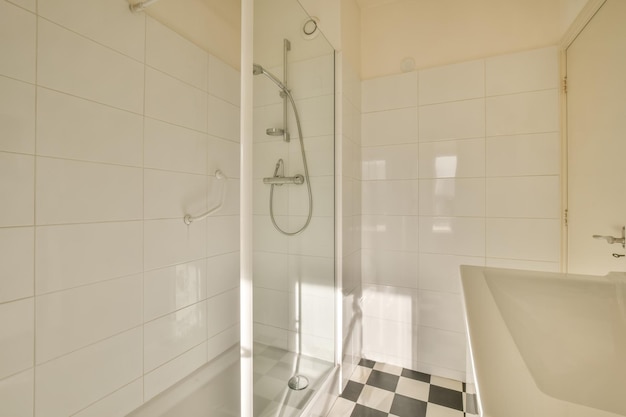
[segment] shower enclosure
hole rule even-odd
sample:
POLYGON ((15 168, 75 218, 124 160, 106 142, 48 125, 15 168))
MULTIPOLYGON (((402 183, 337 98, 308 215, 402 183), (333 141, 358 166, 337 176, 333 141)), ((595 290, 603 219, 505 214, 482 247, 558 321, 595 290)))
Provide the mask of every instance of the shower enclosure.
POLYGON ((334 367, 335 353, 334 166, 334 51, 317 27, 316 21, 307 15, 296 0, 257 0, 254 4, 254 67, 246 70, 254 72, 253 169, 254 178, 253 193, 253 258, 254 341, 253 412, 255 416, 294 416, 299 415, 334 367))

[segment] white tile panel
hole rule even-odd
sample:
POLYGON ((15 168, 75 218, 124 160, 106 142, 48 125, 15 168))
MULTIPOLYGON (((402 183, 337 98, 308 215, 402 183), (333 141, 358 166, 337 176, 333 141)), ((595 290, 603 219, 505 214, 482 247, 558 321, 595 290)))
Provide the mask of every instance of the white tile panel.
POLYGON ((319 56, 311 59, 301 60, 290 64, 289 73, 289 87, 291 88, 296 99, 325 95, 334 94, 335 82, 334 53, 319 56))
POLYGON ((106 0, 97 0, 86 2, 79 0, 46 0, 38 3, 38 10, 39 15, 84 36, 140 61, 144 61, 145 23, 145 16, 138 13, 130 13, 127 4, 120 2, 114 2, 106 0))
POLYGON ((0 114, 2 123, 0 123, 0 150, 4 151, 34 154, 35 146, 35 87, 31 85, 12 79, 0 76, 0 114))
POLYGON ((558 88, 559 80, 559 57, 557 47, 544 48, 493 57, 486 59, 486 92, 488 96, 558 88))
POLYGON ((483 177, 485 174, 485 139, 471 139, 469 140, 461 140, 437 142, 425 143, 420 143, 419 148, 419 161, 418 166, 420 178, 440 178, 463 177, 483 177))
MULTIPOLYGON (((288 286, 290 292, 295 292, 298 284, 302 288, 305 293, 312 296, 321 297, 332 298, 335 280, 334 271, 334 259, 331 257, 324 257, 289 255, 289 281, 288 286)), ((283 289, 288 287, 284 286, 283 289)))
POLYGON ((361 92, 362 96, 361 105, 361 111, 367 112, 417 106, 418 92, 418 72, 411 72, 409 73, 394 75, 367 80, 364 80, 361 84, 361 92))
POLYGON ((419 71, 419 104, 422 105, 462 100, 484 97, 485 91, 485 64, 484 60, 478 60, 426 69, 419 71))
POLYGON ((239 235, 239 216, 209 216, 206 220, 208 232, 207 247, 207 251, 206 255, 209 256, 236 251, 238 251, 240 246, 239 235))
POLYGON ((36 49, 36 19, 35 15, 7 2, 1 2, 0 7, 0 54, 3 58, 0 62, 0 74, 28 82, 35 83, 36 49))
POLYGON ((231 327, 214 336, 207 341, 207 358, 209 362, 214 359, 229 348, 239 342, 240 338, 240 329, 239 325, 235 325, 231 327))
POLYGON ((254 285, 261 288, 286 291, 290 280, 289 269, 290 255, 282 253, 258 252, 253 252, 254 285))
POLYGON ((486 266, 490 267, 536 271, 561 272, 559 262, 553 262, 529 261, 522 260, 506 259, 486 258, 486 266))
POLYGON ((205 221, 197 221, 188 226, 183 221, 181 217, 176 219, 144 221, 144 268, 148 270, 182 263, 203 258, 206 253, 206 246, 207 238, 205 221))
MULTIPOLYGON (((307 98, 295 101, 301 122, 302 131, 305 138, 310 137, 326 136, 334 134, 334 123, 335 119, 334 106, 334 95, 331 94, 322 96, 307 98)), ((289 127, 292 139, 299 138, 296 121, 293 112, 289 112, 289 127)))
POLYGON ((144 164, 146 168, 151 168, 198 174, 207 174, 207 157, 208 135, 200 132, 146 117, 145 121, 144 144, 144 164))
POLYGON ((485 261, 483 257, 473 257, 439 254, 419 253, 419 289, 423 290, 440 291, 455 293, 461 293, 460 271, 459 270, 460 265, 485 266, 485 261))
POLYGON ((17 416, 32 417, 34 410, 33 404, 34 400, 34 368, 30 369, 0 381, 0 404, 2 404, 2 412, 8 416, 17 416))
POLYGON ((209 58, 207 53, 200 48, 159 22, 147 16, 146 29, 146 64, 204 91, 208 91, 208 70, 209 58))
POLYGON ((477 138, 485 136, 485 100, 481 98, 440 104, 428 105, 419 107, 419 142, 454 139, 477 138))
POLYGON ((364 181, 362 184, 362 213, 376 215, 418 215, 418 180, 394 180, 392 181, 364 181))
POLYGON ((0 379, 25 370, 33 366, 34 340, 35 336, 34 327, 34 302, 33 298, 26 299, 3 304, 0 304, 0 328, 2 328, 0 335, 0 379))
POLYGON ((139 115, 43 88, 38 88, 37 95, 37 151, 38 155, 107 163, 137 166, 142 166, 142 157, 143 118, 139 115))
POLYGON ((218 295, 207 300, 207 317, 208 339, 226 330, 239 323, 239 288, 218 295))
MULTIPOLYGON (((289 247, 289 253, 294 254, 314 256, 329 257, 334 256, 334 217, 316 217, 314 216, 306 230, 299 234, 288 239, 289 247)), ((297 230, 305 224, 306 216, 290 216, 289 223, 286 230, 291 231, 297 230)))
POLYGON ((34 227, 21 227, 19 228, 0 228, 0 276, 3 278, 0 281, 0 303, 14 300, 31 296, 34 294, 34 268, 33 264, 34 248, 34 227))
MULTIPOLYGON (((299 324, 302 335, 313 336, 317 338, 317 343, 324 344, 320 339, 332 340, 334 333, 334 300, 332 296, 326 297, 322 297, 312 296, 308 294, 305 287, 303 287, 303 293, 300 299, 301 307, 299 324)), ((296 299, 295 294, 291 294, 289 300, 291 304, 290 313, 292 314, 290 322, 292 331, 296 331, 295 303, 296 299)))
POLYGON ((498 258, 552 262, 560 262, 560 219, 487 219, 487 231, 486 256, 490 258, 498 258))
POLYGON ((524 135, 489 137, 486 143, 486 173, 487 177, 502 176, 547 175, 558 175, 560 171, 561 145, 559 132, 524 135))
POLYGON ((208 184, 208 178, 204 175, 180 173, 147 169, 144 172, 144 219, 175 218, 182 219, 186 214, 197 215, 207 211, 207 200, 206 191, 208 184))
POLYGON ((364 285, 363 290, 363 299, 362 303, 363 315, 391 321, 407 323, 413 324, 418 316, 418 294, 415 289, 390 286, 372 285, 364 285))
POLYGON ((419 361, 449 369, 465 372, 466 350, 466 336, 462 333, 420 326, 418 331, 419 335, 417 342, 417 356, 419 361))
POLYGON ((112 417, 124 417, 141 405, 143 401, 143 385, 141 379, 138 379, 123 387, 84 409, 72 416, 75 417, 99 417, 103 416, 112 417))
POLYGON ((210 175, 214 175, 216 170, 220 169, 227 178, 235 179, 240 177, 240 144, 232 141, 226 140, 212 136, 208 136, 208 154, 207 171, 210 175))
POLYGON ((147 401, 154 397, 179 381, 204 364, 207 360, 207 347, 206 342, 204 342, 177 357, 172 360, 148 373, 144 377, 144 401, 147 401))
POLYGON ((561 210, 560 176, 533 176, 531 177, 519 177, 487 178, 487 217, 528 218, 559 218, 561 210))
POLYGON ((11 226, 32 225, 34 221, 34 177, 35 173, 34 164, 34 157, 30 156, 0 152, 0 193, 3 197, 3 202, 0 206, 0 227, 11 226))
POLYGON ((239 260, 240 262, 239 252, 234 252, 228 254, 218 255, 207 259, 207 274, 206 278, 207 282, 207 296, 210 297, 224 292, 230 290, 239 286, 240 269, 239 260))
POLYGON ((138 328, 120 334, 37 367, 37 377, 35 383, 35 389, 37 393, 35 404, 36 416, 63 417, 73 414, 141 376, 142 370, 142 330, 138 328))
POLYGON ((113 223, 104 223, 38 227, 36 233, 36 293, 41 294, 137 273, 142 272, 142 222, 129 222, 113 223))
POLYGON ((35 13, 36 11, 36 0, 8 0, 9 2, 17 5, 35 13))
POLYGON ((144 274, 143 301, 144 321, 149 321, 206 299, 206 260, 199 260, 143 273, 144 274))
POLYGON ((46 20, 39 18, 38 25, 37 80, 39 85, 137 113, 143 112, 144 93, 144 66, 139 62, 69 31, 46 20))
POLYGON ((418 140, 418 112, 417 107, 411 107, 399 109, 367 113, 363 113, 361 119, 362 132, 361 137, 361 142, 363 146, 389 145, 411 143, 416 143, 418 140))
POLYGON ((419 311, 417 316, 419 325, 462 333, 465 331, 465 322, 462 295, 446 292, 442 292, 426 290, 418 290, 418 301, 419 311))
POLYGON ((148 372, 178 356, 201 343, 207 339, 207 325, 206 302, 200 302, 145 324, 144 329, 144 372, 148 372))
POLYGON ((410 251, 417 252, 418 248, 418 216, 396 216, 374 215, 364 215, 362 218, 362 247, 377 250, 391 250, 410 251))
POLYGON ((369 180, 404 179, 416 179, 418 176, 418 168, 417 164, 418 158, 418 144, 407 144, 405 145, 366 147, 362 148, 362 180, 369 180))
POLYGON ((254 290, 254 310, 253 314, 255 323, 260 323, 279 328, 287 329, 289 325, 289 292, 274 290, 257 287, 254 290))
POLYGON ((411 288, 417 288, 418 268, 418 257, 416 253, 412 252, 390 251, 364 249, 362 252, 362 282, 370 284, 400 287, 411 288))
MULTIPOLYGON (((306 157, 309 170, 311 176, 324 176, 333 175, 335 171, 334 160, 334 136, 321 136, 319 137, 305 138, 304 145, 306 153, 306 157)), ((290 171, 296 173, 298 172, 303 173, 303 168, 301 150, 299 141, 291 141, 289 145, 289 163, 290 171)))
MULTIPOLYGON (((315 216, 333 216, 335 211, 334 176, 325 176, 323 177, 310 177, 310 182, 313 199, 313 212, 315 216)), ((309 203, 308 190, 305 183, 300 186, 294 187, 289 190, 289 214, 297 216, 307 216, 309 211, 309 203)), ((275 188, 275 195, 283 190, 275 188)), ((265 191, 269 193, 266 184, 265 191)))
POLYGON ((208 98, 208 133, 221 138, 236 142, 240 142, 240 130, 239 117, 240 111, 239 107, 228 102, 210 95, 208 98))
POLYGON ((462 216, 479 217, 485 215, 485 180, 482 178, 444 178, 446 179, 419 180, 419 211, 420 215, 431 216, 462 216))
POLYGON ((209 93, 217 97, 227 101, 237 106, 240 106, 240 72, 215 56, 209 53, 208 85, 209 93))
POLYGON ((548 132, 555 132, 559 130, 559 93, 557 89, 492 97, 487 98, 486 108, 487 136, 496 136, 548 132))
POLYGON ((469 256, 485 256, 485 218, 459 217, 420 217, 419 230, 419 243, 421 252, 430 253, 451 254, 469 256))
POLYGON ((84 222, 135 220, 142 218, 142 168, 137 168, 39 157, 37 161, 36 220, 38 225, 84 222))
POLYGON ((37 298, 36 305, 36 360, 38 364, 42 363, 139 325, 142 323, 142 275, 135 275, 44 295, 37 298))
POLYGON ((390 321, 368 316, 363 316, 363 356, 367 358, 374 356, 386 359, 386 363, 392 363, 389 357, 407 359, 410 361, 416 354, 417 346, 417 333, 415 324, 407 322, 390 321), (391 339, 394 343, 388 343, 391 339))
POLYGON ((207 132, 207 113, 208 105, 207 93, 164 73, 148 67, 146 73, 145 114, 153 118, 202 132, 207 132))

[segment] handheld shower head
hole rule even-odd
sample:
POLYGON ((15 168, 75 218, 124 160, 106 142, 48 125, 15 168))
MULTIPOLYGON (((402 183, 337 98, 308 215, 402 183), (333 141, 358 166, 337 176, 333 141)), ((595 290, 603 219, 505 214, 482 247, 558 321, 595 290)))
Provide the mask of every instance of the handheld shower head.
POLYGON ((278 78, 258 64, 253 64, 253 75, 258 75, 262 74, 266 76, 268 78, 284 92, 289 95, 289 91, 287 88, 278 78))

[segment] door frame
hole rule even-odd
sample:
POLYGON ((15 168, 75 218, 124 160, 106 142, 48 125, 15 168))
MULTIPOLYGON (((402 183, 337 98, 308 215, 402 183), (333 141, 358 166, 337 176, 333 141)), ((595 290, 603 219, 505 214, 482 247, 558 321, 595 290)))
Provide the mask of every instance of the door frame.
POLYGON ((589 0, 567 30, 560 41, 559 48, 560 72, 559 76, 560 82, 560 117, 561 139, 561 250, 561 272, 568 273, 568 227, 567 223, 568 203, 568 146, 567 121, 567 50, 607 0, 589 0))

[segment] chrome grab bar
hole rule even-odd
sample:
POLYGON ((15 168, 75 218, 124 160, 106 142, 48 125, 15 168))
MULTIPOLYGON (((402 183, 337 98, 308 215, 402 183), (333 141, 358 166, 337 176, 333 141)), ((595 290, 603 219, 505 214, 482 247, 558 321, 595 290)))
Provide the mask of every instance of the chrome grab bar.
POLYGON ((601 239, 606 240, 608 244, 613 244, 617 243, 622 245, 623 249, 624 248, 626 247, 626 227, 622 227, 621 231, 623 236, 619 237, 610 236, 598 235, 591 236, 595 239, 601 239))
POLYGON ((299 174, 292 177, 277 176, 273 177, 267 177, 263 178, 263 184, 279 185, 288 184, 293 184, 300 185, 304 183, 304 179, 303 175, 299 174))
MULTIPOLYGON (((191 216, 190 214, 186 214, 183 219, 186 225, 190 225, 193 221, 202 220, 221 208, 224 202, 226 184, 224 183, 222 185, 221 195, 219 204, 206 212, 200 215, 196 216, 191 216)), ((223 181, 227 179, 226 175, 219 169, 215 171, 215 176, 218 180, 223 181)))

